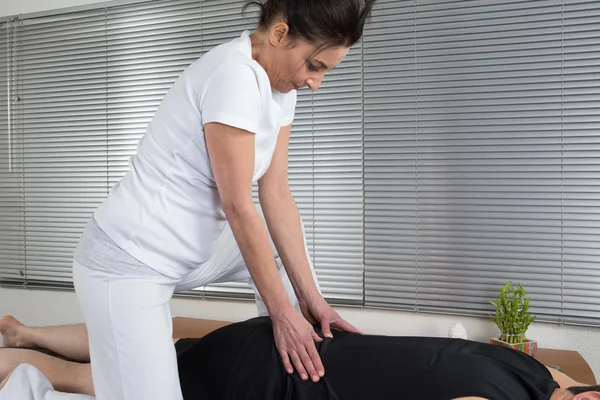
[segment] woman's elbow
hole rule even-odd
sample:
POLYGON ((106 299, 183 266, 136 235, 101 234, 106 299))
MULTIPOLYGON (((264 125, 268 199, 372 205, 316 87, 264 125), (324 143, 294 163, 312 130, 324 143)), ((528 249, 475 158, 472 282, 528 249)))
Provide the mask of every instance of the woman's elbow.
POLYGON ((242 220, 249 215, 256 212, 256 208, 253 202, 251 197, 249 198, 238 198, 226 199, 221 202, 223 210, 227 219, 230 223, 236 221, 242 220))
POLYGON ((276 203, 280 202, 288 196, 291 196, 291 191, 288 185, 280 185, 276 186, 272 185, 268 186, 259 187, 258 196, 259 194, 259 200, 261 204, 270 202, 274 202, 276 203))

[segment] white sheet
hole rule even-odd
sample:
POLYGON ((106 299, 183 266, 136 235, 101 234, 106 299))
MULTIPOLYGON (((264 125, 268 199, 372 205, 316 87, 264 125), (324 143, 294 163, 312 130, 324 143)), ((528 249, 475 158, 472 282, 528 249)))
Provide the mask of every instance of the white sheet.
POLYGON ((94 398, 90 396, 77 394, 73 394, 55 391, 51 384, 41 371, 29 364, 21 364, 12 373, 3 389, 0 390, 0 400, 93 400, 94 398))

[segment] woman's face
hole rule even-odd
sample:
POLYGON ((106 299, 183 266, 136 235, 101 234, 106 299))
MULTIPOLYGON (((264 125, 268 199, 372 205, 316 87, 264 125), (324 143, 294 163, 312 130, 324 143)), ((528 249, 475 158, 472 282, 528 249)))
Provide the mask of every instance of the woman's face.
POLYGON ((350 49, 343 47, 330 47, 320 51, 316 52, 317 46, 304 41, 298 40, 293 48, 289 48, 281 53, 281 58, 278 64, 280 67, 277 74, 272 77, 272 84, 275 89, 283 93, 296 89, 300 89, 306 87, 313 91, 317 90, 321 83, 327 71, 336 67, 345 57, 350 49))
POLYGON ((282 93, 286 93, 292 90, 307 87, 314 92, 319 87, 327 71, 336 67, 345 57, 350 49, 346 47, 326 47, 321 50, 318 45, 299 39, 291 42, 286 33, 287 27, 284 23, 279 26, 275 26, 271 31, 268 39, 270 43, 270 55, 263 65, 270 79, 272 88, 282 93))

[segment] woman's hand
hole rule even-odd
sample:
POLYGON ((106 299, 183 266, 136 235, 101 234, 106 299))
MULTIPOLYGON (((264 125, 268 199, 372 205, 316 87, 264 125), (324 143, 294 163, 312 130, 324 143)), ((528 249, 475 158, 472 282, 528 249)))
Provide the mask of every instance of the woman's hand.
POLYGON ((300 300, 300 307, 305 318, 314 325, 320 325, 324 336, 331 338, 333 337, 331 330, 332 328, 349 332, 362 333, 356 328, 342 318, 325 300, 322 296, 318 295, 313 297, 313 299, 304 302, 300 300))
POLYGON ((303 380, 307 380, 309 376, 316 383, 325 373, 324 368, 314 342, 320 342, 323 340, 316 333, 312 325, 305 319, 301 313, 294 308, 290 307, 284 311, 272 317, 275 342, 285 368, 288 373, 293 373, 292 363, 303 380))

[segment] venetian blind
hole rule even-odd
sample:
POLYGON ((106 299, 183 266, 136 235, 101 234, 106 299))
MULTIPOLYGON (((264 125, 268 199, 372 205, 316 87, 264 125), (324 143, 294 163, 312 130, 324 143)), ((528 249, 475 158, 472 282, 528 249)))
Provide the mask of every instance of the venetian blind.
MULTIPOLYGON (((14 175, 17 183, 22 182, 23 196, 14 203, 20 214, 7 220, 14 231, 20 228, 13 222, 22 216, 24 237, 12 239, 13 247, 22 246, 25 259, 14 264, 18 282, 69 286, 72 253, 86 221, 111 188, 129 169, 128 162, 163 96, 183 69, 211 48, 239 36, 243 30, 253 30, 256 14, 252 8, 242 16, 243 1, 185 1, 142 2, 22 19, 18 34, 18 84, 15 89, 21 98, 21 111, 11 113, 21 129, 13 134, 22 141, 22 174, 14 175)), ((362 302, 362 189, 361 54, 358 48, 353 50, 345 65, 331 74, 331 80, 318 95, 300 95, 290 148, 290 183, 307 229, 307 238, 324 294, 334 302, 362 302)), ((193 293, 225 297, 248 297, 253 295, 246 282, 233 282, 200 287, 193 293)))
POLYGON ((381 1, 365 40, 365 92, 366 302, 369 306, 395 307, 410 310, 484 315, 491 310, 486 302, 496 296, 496 289, 509 280, 524 285, 532 297, 532 310, 543 320, 567 322, 599 321, 597 244, 598 211, 594 186, 598 168, 594 158, 598 133, 597 102, 598 73, 597 39, 598 5, 593 2, 555 1, 481 1, 461 2, 381 1))
POLYGON ((13 111, 18 105, 15 89, 15 62, 17 45, 16 40, 16 23, 12 21, 2 21, 0 25, 0 189, 0 280, 7 282, 18 282, 23 280, 24 250, 24 222, 21 163, 19 159, 19 144, 17 134, 17 126, 12 118, 13 111))

